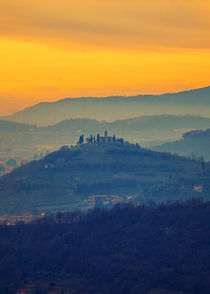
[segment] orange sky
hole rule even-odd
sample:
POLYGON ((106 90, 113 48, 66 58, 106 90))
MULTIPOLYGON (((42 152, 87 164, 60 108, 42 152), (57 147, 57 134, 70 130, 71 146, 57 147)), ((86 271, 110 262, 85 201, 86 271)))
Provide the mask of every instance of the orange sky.
POLYGON ((32 1, 24 0, 16 0, 10 1, 0 0, 0 114, 7 114, 40 101, 53 101, 65 97, 94 96, 121 95, 134 95, 144 93, 157 93, 178 91, 210 85, 210 0, 175 0, 105 0, 41 0, 32 1))

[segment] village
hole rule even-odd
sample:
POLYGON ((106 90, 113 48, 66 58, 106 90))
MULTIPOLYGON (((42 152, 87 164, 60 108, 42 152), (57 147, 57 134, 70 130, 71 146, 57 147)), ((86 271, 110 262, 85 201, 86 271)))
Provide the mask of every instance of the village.
POLYGON ((105 136, 100 136, 100 134, 95 135, 97 136, 91 134, 89 137, 85 138, 83 134, 79 136, 79 139, 77 143, 79 145, 86 143, 93 144, 124 144, 124 139, 122 138, 118 138, 114 135, 112 136, 108 136, 108 133, 106 129, 104 135, 105 136))
POLYGON ((123 203, 127 203, 132 201, 135 197, 135 195, 130 196, 132 195, 125 196, 121 195, 122 196, 116 195, 92 195, 88 197, 88 200, 85 200, 83 201, 88 203, 88 205, 93 206, 96 208, 104 208, 102 207, 110 208, 117 204, 123 203))
POLYGON ((38 218, 43 218, 45 216, 45 212, 41 212, 41 215, 37 216, 31 215, 33 214, 28 213, 17 215, 9 215, 11 214, 1 215, 0 218, 0 226, 2 225, 13 226, 17 224, 25 223, 24 224, 30 223, 34 220, 38 218))

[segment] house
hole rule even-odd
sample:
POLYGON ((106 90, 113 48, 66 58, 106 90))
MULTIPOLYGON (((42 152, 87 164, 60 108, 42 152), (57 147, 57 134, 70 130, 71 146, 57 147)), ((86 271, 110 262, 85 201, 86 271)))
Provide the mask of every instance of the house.
POLYGON ((200 192, 201 193, 203 189, 202 185, 194 185, 194 191, 196 192, 200 192))

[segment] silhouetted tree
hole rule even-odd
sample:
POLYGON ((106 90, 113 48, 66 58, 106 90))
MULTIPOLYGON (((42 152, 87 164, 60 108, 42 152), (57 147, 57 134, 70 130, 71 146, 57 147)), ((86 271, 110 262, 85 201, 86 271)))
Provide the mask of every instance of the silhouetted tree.
POLYGON ((100 136, 101 135, 97 134, 97 142, 99 145, 100 141, 100 136))
POLYGON ((6 165, 10 167, 16 167, 17 165, 17 163, 15 159, 11 158, 7 161, 6 160, 6 165))

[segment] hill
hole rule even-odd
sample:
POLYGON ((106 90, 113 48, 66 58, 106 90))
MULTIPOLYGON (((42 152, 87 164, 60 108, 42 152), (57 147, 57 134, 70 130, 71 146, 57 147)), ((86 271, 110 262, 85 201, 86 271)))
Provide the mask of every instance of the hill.
POLYGON ((41 211, 50 212, 60 210, 79 209, 89 209, 95 201, 100 200, 100 204, 110 203, 110 195, 116 195, 112 200, 116 202, 120 201, 124 202, 129 201, 141 202, 154 201, 159 202, 167 200, 191 198, 189 197, 201 196, 205 199, 209 199, 210 183, 210 165, 202 162, 164 153, 160 153, 138 147, 138 145, 123 144, 84 144, 77 147, 68 148, 67 146, 58 151, 52 153, 40 160, 31 162, 13 170, 10 174, 0 178, 0 214, 16 214, 25 213, 40 214, 41 211), (102 200, 97 198, 88 200, 88 196, 105 195, 102 200), (202 185, 201 191, 194 191, 195 185, 202 185))
POLYGON ((40 154, 44 155, 47 151, 53 151, 64 145, 74 144, 77 140, 78 136, 82 133, 87 136, 93 133, 103 133, 106 128, 111 133, 122 137, 126 137, 130 142, 138 142, 141 146, 146 147, 180 139, 182 134, 189 130, 196 129, 205 129, 210 127, 210 118, 188 115, 184 116, 166 115, 159 115, 157 116, 145 116, 133 118, 125 120, 119 120, 112 122, 101 121, 86 119, 68 119, 48 127, 36 127, 36 126, 20 124, 8 121, 0 120, 0 158, 6 158, 6 160, 12 155, 19 160, 32 159, 35 155, 37 159, 40 154))
POLYGON ((120 294, 124 293, 137 294, 209 294, 210 281, 209 246, 210 233, 209 229, 210 223, 210 203, 204 203, 193 201, 186 203, 176 203, 169 205, 161 205, 157 207, 135 207, 131 205, 116 207, 111 210, 97 210, 84 214, 80 212, 67 214, 58 213, 54 218, 40 219, 32 225, 0 226, 1 237, 0 242, 0 293, 16 293, 17 290, 24 289, 28 291, 23 293, 68 293, 74 294, 111 293, 120 294))
POLYGON ((10 116, 4 117, 4 119, 13 121, 39 125, 39 126, 50 125, 54 124, 65 119, 74 118, 86 118, 111 121, 121 119, 126 119, 139 116, 146 115, 174 114, 179 115, 193 114, 198 115, 208 116, 210 108, 210 87, 202 88, 178 93, 158 95, 142 95, 127 97, 112 97, 96 98, 92 97, 82 98, 68 98, 49 103, 43 102, 18 112, 10 116))
POLYGON ((68 134, 70 130, 76 133, 81 132, 88 135, 92 132, 93 133, 102 132, 106 129, 113 133, 116 133, 122 136, 124 131, 128 135, 134 136, 134 132, 136 136, 138 134, 135 132, 141 131, 164 130, 162 131, 170 130, 176 131, 180 130, 180 132, 186 129, 192 129, 200 127, 200 128, 204 128, 208 125, 210 125, 210 118, 206 117, 191 115, 180 116, 172 115, 156 115, 152 116, 142 116, 128 119, 124 120, 117 120, 112 122, 92 120, 88 119, 71 119, 65 120, 54 125, 39 129, 43 131, 47 130, 62 133, 68 134))
POLYGON ((30 129, 35 129, 38 128, 34 125, 30 125, 22 123, 18 123, 10 121, 0 120, 0 131, 1 133, 12 132, 26 132, 32 130, 30 129))
POLYGON ((174 142, 166 143, 159 146, 157 146, 151 147, 155 150, 160 151, 166 151, 179 154, 184 156, 188 156, 193 155, 199 157, 204 157, 206 161, 207 159, 209 162, 210 158, 210 129, 206 129, 208 130, 199 130, 188 132, 184 134, 183 133, 183 138, 174 142))
POLYGON ((10 121, 0 120, 0 161, 6 161, 10 158, 16 158, 19 162, 23 159, 27 159, 28 156, 35 153, 36 148, 33 147, 39 144, 38 140, 36 143, 36 132, 38 131, 38 127, 34 125, 29 125, 21 123, 18 123, 10 121))

